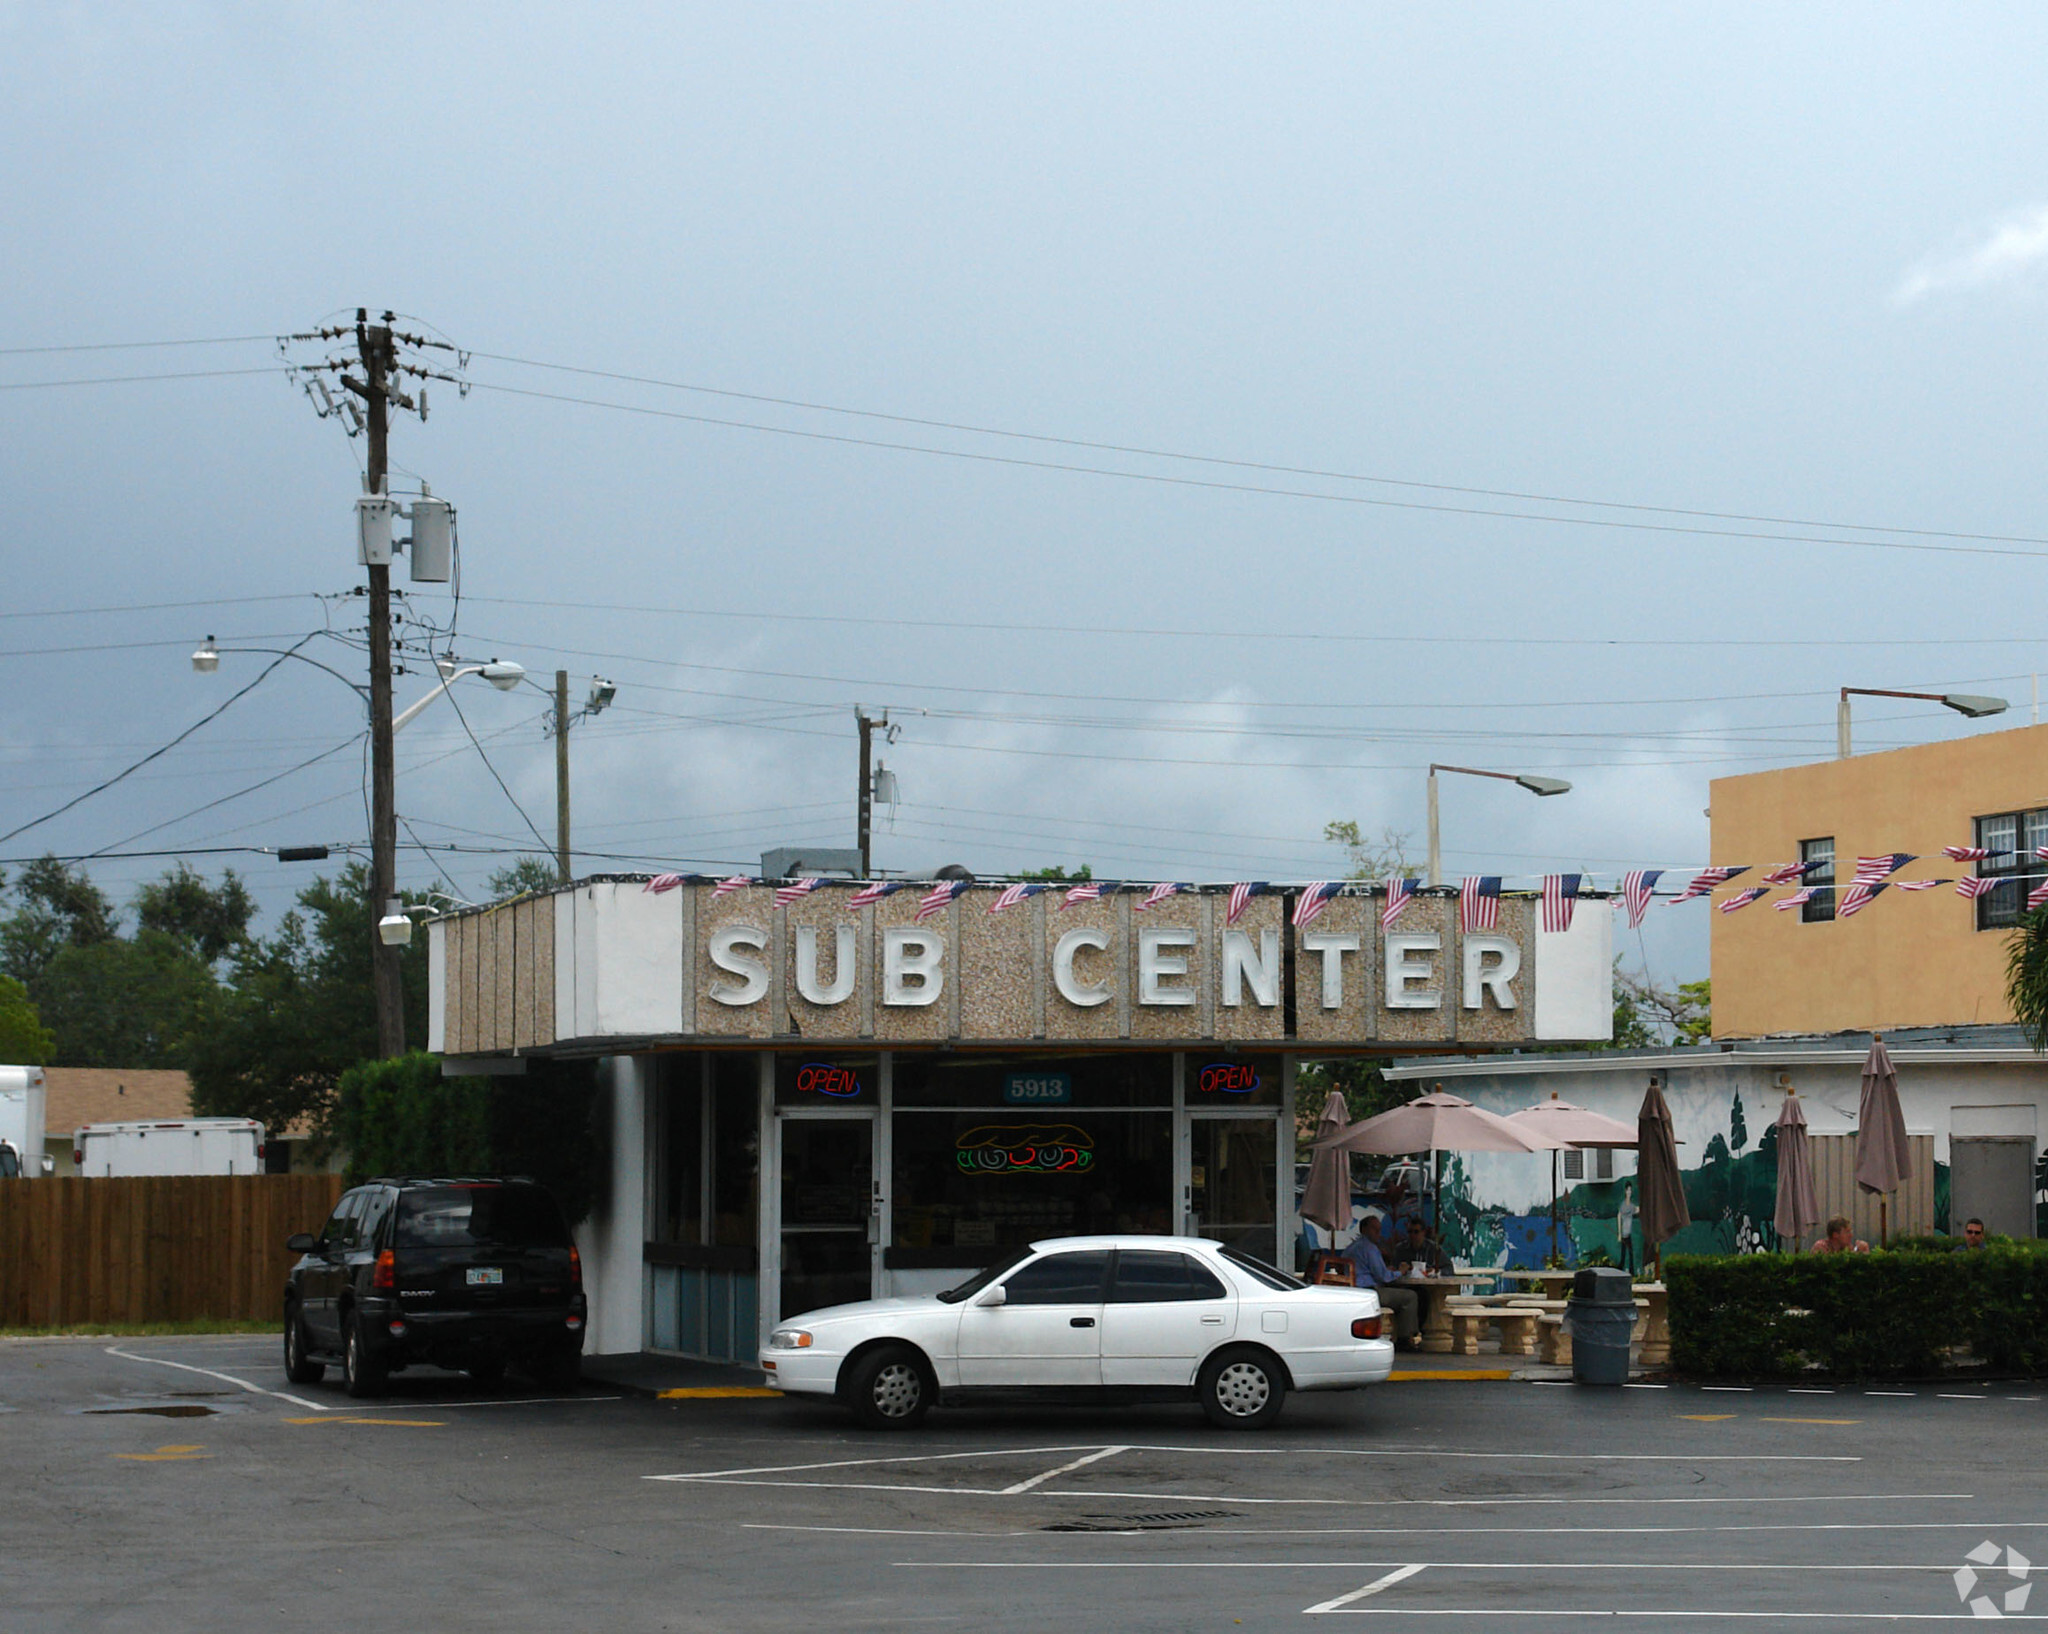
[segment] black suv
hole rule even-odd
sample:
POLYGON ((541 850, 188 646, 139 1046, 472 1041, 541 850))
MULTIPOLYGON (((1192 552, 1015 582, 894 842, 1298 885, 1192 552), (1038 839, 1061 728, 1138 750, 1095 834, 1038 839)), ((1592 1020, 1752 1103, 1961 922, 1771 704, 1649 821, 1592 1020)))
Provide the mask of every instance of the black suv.
POLYGON ((339 1360, 350 1396, 381 1394, 389 1373, 420 1362, 466 1371, 479 1386, 495 1386, 512 1363, 548 1387, 571 1389, 578 1380, 586 1306, 579 1254, 558 1206, 547 1190, 523 1178, 377 1178, 346 1192, 318 1237, 294 1234, 285 1247, 303 1256, 289 1273, 284 1298, 285 1372, 294 1384, 316 1383, 326 1374, 323 1359, 339 1360))

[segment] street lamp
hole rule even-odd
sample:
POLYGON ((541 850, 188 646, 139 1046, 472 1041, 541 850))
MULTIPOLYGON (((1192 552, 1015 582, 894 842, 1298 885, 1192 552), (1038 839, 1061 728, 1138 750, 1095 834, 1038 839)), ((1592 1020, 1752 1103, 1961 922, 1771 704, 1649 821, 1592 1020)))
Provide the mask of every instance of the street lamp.
POLYGON ((394 733, 419 714, 459 679, 471 675, 480 674, 500 691, 510 691, 516 688, 526 676, 523 666, 511 661, 492 660, 487 663, 458 666, 450 660, 437 660, 437 666, 443 678, 435 688, 394 717, 391 727, 394 733))
POLYGON ((1875 696, 1937 702, 1971 719, 2003 713, 2009 706, 2006 699, 1982 695, 1950 694, 1848 687, 1840 688, 1838 707, 1838 758, 1848 759, 1851 754, 1851 716, 1849 700, 1852 695, 1875 696))
POLYGON ((1512 782, 1541 798, 1570 792, 1572 786, 1568 781, 1534 774, 1517 774, 1432 763, 1428 770, 1427 792, 1428 884, 1433 887, 1442 885, 1437 773, 1441 771, 1492 778, 1512 782))

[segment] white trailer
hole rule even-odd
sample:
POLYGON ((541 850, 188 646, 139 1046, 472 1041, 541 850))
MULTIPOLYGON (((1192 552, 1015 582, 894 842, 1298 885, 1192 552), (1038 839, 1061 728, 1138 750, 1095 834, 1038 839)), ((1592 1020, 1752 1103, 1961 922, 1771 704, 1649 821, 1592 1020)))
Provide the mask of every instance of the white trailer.
POLYGON ((82 1126, 75 1132, 73 1158, 80 1176, 111 1177, 260 1174, 264 1172, 264 1128, 253 1119, 219 1117, 172 1120, 107 1122, 82 1126))
POLYGON ((50 1167, 44 1148, 46 1091, 44 1070, 39 1066, 0 1065, 0 1178, 31 1177, 47 1173, 50 1167))

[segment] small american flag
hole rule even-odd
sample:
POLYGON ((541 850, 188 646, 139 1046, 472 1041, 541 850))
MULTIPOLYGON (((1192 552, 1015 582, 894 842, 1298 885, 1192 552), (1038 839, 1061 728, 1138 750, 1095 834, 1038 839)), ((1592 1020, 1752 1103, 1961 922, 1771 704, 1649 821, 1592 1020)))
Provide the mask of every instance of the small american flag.
POLYGON ((1389 877, 1386 883, 1386 896, 1380 918, 1383 931, 1390 928, 1416 894, 1417 882, 1413 876, 1389 877))
POLYGON ((847 906, 850 911, 855 911, 872 904, 903 888, 904 881, 877 881, 867 883, 848 897, 847 906))
POLYGON ((1858 912, 1887 887, 1884 883, 1852 881, 1840 900, 1837 910, 1837 918, 1846 918, 1858 912))
POLYGON ((1542 928, 1548 933, 1562 933, 1570 929, 1581 882, 1583 875, 1576 874, 1544 875, 1542 883, 1542 928))
POLYGON ((937 882, 929 892, 921 899, 915 919, 917 923, 921 923, 944 910, 954 899, 968 888, 970 882, 963 880, 946 880, 937 882))
POLYGON ((1185 886, 1175 883, 1159 883, 1152 886, 1143 899, 1134 905, 1134 911, 1143 911, 1184 890, 1185 886))
POLYGON ((1292 917, 1292 924, 1298 928, 1311 924, 1322 912, 1332 898, 1340 889, 1338 882, 1318 881, 1308 885, 1297 900, 1292 917))
POLYGON ((783 908, 816 890, 823 882, 820 878, 812 877, 785 883, 776 889, 773 900, 775 908, 783 908))
POLYGON ((731 876, 719 882, 715 887, 712 894, 715 899, 749 886, 752 882, 748 876, 731 876))
POLYGON ((1930 890, 1951 881, 1943 878, 1932 878, 1921 880, 1894 882, 1901 891, 1913 892, 1930 890))
POLYGON ((1762 877, 1761 883, 1767 886, 1791 884, 1802 880, 1807 872, 1821 865, 1829 859, 1816 858, 1807 861, 1784 864, 1772 869, 1762 877))
POLYGON ((1465 876, 1460 891, 1460 930, 1468 933, 1474 930, 1491 931, 1497 927, 1501 885, 1501 876, 1465 876))
POLYGON ((1974 899, 1982 896, 1997 886, 2000 882, 1996 877, 1987 877, 1979 875, 1959 879, 1956 883, 1957 894, 1965 898, 1974 899))
POLYGON ((1105 889, 1104 881, 1089 881, 1074 886, 1065 893, 1062 906, 1062 912, 1067 907, 1098 900, 1105 889))
POLYGON ((1710 893, 1716 887, 1746 871, 1750 865, 1708 867, 1700 872, 1682 892, 1672 899, 1672 906, 1710 893))
POLYGON ((1225 925, 1234 925, 1243 913, 1252 896, 1263 893, 1267 888, 1265 882, 1239 882, 1232 885, 1229 893, 1225 925))
POLYGON ((2048 881, 2044 881, 2028 893, 2026 904, 2029 911, 2040 908, 2044 903, 2048 903, 2048 881))
POLYGON ((1624 875, 1622 899, 1627 911, 1631 927, 1639 929, 1656 883, 1663 870, 1635 870, 1624 875))
POLYGON ((1892 853, 1873 856, 1859 856, 1851 885, 1874 885, 1882 881, 1907 863, 1917 859, 1913 854, 1892 853))
POLYGON ((1019 883, 1007 886, 991 903, 987 911, 991 914, 998 913, 1042 892, 1046 887, 1041 884, 1025 884, 1019 883))
POLYGON ((2042 846, 2035 849, 2034 855, 2041 860, 2048 861, 2048 846, 2042 846))
POLYGON ((1994 853, 1982 847, 1964 846, 1945 846, 1942 854, 1953 861, 1979 861, 1988 860, 1994 853))
POLYGON ((1778 901, 1774 906, 1779 912, 1799 907, 1814 899, 1823 887, 1807 886, 1778 901))
POLYGON ((643 888, 644 893, 653 894, 663 894, 678 888, 684 883, 684 876, 676 873, 666 873, 654 877, 647 881, 643 888))
POLYGON ((1756 886, 1744 890, 1718 904, 1718 910, 1724 914, 1736 911, 1753 903, 1765 895, 1769 888, 1765 886, 1756 886))

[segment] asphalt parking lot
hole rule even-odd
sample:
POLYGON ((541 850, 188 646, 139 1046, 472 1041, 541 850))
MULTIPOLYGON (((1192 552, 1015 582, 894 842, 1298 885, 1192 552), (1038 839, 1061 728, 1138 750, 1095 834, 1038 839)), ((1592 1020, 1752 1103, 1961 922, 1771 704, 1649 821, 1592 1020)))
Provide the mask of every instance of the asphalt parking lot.
POLYGON ((913 1434, 864 1435, 826 1405, 759 1399, 652 1400, 590 1387, 569 1398, 513 1389, 483 1396, 458 1375, 407 1372, 384 1401, 353 1403, 333 1384, 289 1386, 269 1338, 0 1341, 0 1440, 8 1461, 1 1624, 27 1630, 272 1629, 283 1619, 442 1630, 590 1627, 625 1630, 965 1628, 1164 1630, 1293 1627, 1305 1616, 1365 1618, 1396 1628, 1647 1627, 1654 1619, 1826 1628, 2048 1614, 2033 1598, 2032 1556, 2048 1553, 2048 1391, 2025 1385, 1814 1392, 1439 1382, 1292 1400, 1277 1431, 1253 1436, 1211 1430, 1193 1408, 940 1412, 913 1434))

